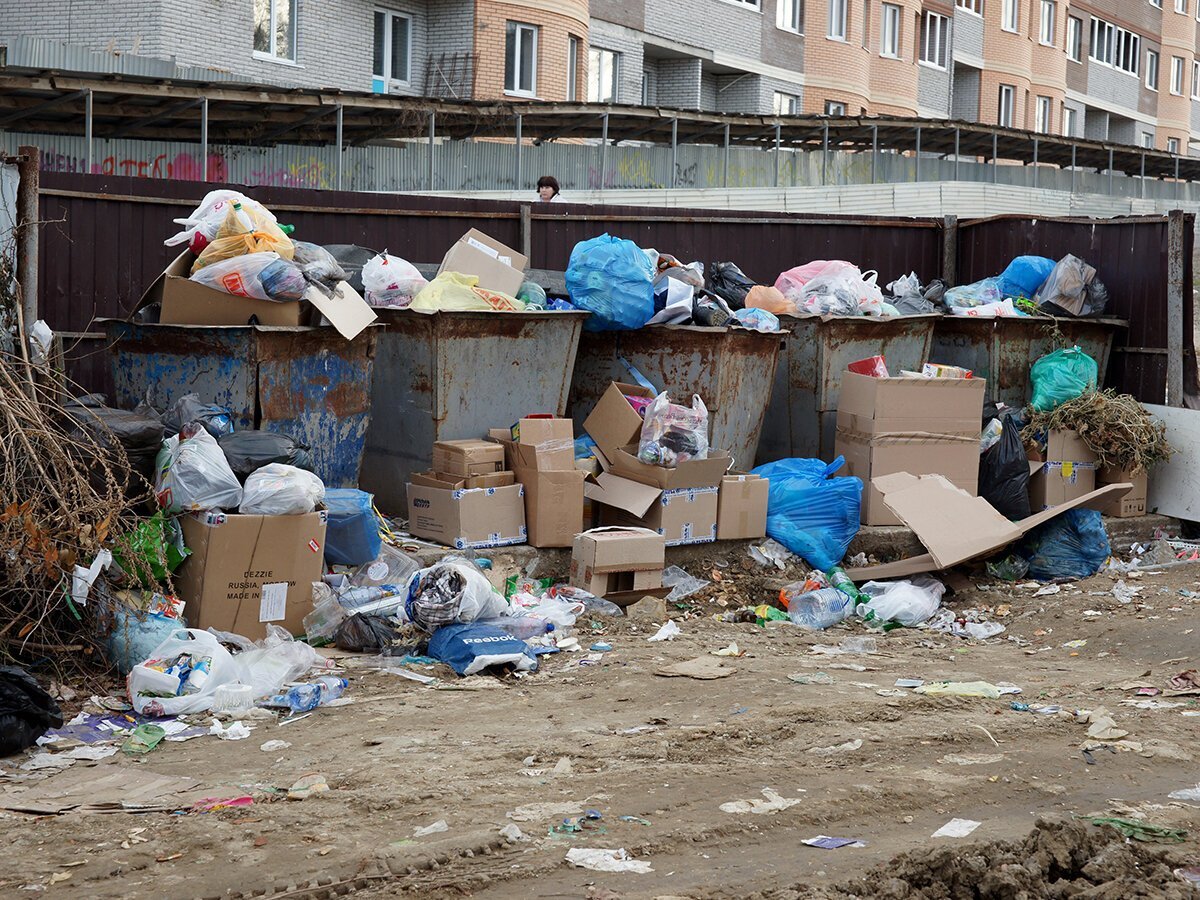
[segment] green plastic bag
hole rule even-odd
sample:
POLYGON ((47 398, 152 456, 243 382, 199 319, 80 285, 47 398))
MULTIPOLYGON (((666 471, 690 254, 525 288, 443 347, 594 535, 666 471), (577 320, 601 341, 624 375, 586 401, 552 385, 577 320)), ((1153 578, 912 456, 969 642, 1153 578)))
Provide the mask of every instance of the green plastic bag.
POLYGON ((1030 369, 1033 395, 1031 404, 1034 410, 1042 412, 1049 411, 1087 392, 1096 390, 1098 379, 1098 364, 1079 347, 1056 350, 1036 360, 1030 369))
POLYGON ((114 541, 113 554, 115 562, 129 575, 133 584, 152 590, 181 564, 191 552, 184 544, 181 529, 177 519, 166 519, 161 510, 148 519, 143 521, 135 528, 114 541))

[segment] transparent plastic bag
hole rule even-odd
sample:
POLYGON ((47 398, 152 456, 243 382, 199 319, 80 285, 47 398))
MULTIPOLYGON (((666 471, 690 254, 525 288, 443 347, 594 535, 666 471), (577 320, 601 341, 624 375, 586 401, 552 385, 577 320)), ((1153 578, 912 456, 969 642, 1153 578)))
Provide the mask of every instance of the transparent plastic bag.
POLYGON ((516 295, 517 299, 526 304, 526 309, 532 310, 537 309, 543 310, 547 308, 547 294, 542 286, 532 281, 523 282, 516 295))
MULTIPOLYGON (((255 643, 245 642, 243 650, 232 657, 237 682, 251 686, 254 699, 259 699, 277 694, 285 684, 301 679, 310 669, 327 665, 325 659, 308 644, 294 639, 286 629, 274 624, 267 624, 267 637, 255 643)), ((210 629, 213 636, 223 640, 235 636, 214 632, 210 629)))
POLYGON ((419 291, 410 304, 410 308, 417 311, 432 312, 441 310, 454 311, 478 311, 493 312, 522 311, 525 306, 523 302, 509 295, 480 288, 476 276, 453 272, 442 272, 419 291))
POLYGON ((204 403, 196 393, 189 393, 178 399, 161 417, 165 436, 177 435, 188 422, 198 422, 216 439, 234 432, 234 427, 231 410, 214 404, 204 403))
POLYGON ((447 556, 436 565, 418 571, 410 581, 406 609, 408 619, 430 633, 445 625, 473 622, 477 619, 507 614, 508 605, 502 596, 496 592, 484 574, 470 561, 460 557, 447 556))
POLYGON ((917 576, 909 580, 888 583, 869 582, 861 586, 860 591, 870 599, 866 602, 859 604, 855 610, 858 615, 869 622, 880 624, 891 622, 910 627, 924 623, 937 612, 946 589, 944 584, 929 576, 917 576))
POLYGON ((644 415, 639 446, 638 458, 644 463, 670 468, 692 459, 706 459, 709 451, 708 426, 708 411, 700 397, 694 394, 691 408, 670 403, 667 392, 663 391, 651 402, 644 415))
POLYGON ((1059 349, 1039 358, 1031 367, 1032 398, 1031 405, 1037 411, 1049 411, 1087 392, 1096 390, 1098 378, 1098 364, 1078 346, 1068 349, 1059 349))
POLYGON ((408 308, 414 299, 429 283, 413 265, 404 259, 389 255, 386 250, 364 264, 362 270, 362 280, 365 291, 365 298, 370 305, 377 307, 408 308))
POLYGON ((218 687, 238 681, 239 673, 231 655, 214 635, 204 631, 180 628, 167 637, 149 656, 131 669, 126 682, 129 699, 137 713, 162 716, 200 712, 210 709, 218 687))
POLYGON ((795 267, 780 274, 777 279, 774 286, 786 298, 799 305, 803 302, 804 289, 813 279, 826 274, 834 274, 840 271, 845 267, 855 268, 851 263, 839 260, 814 260, 801 266, 795 267))
POLYGON ((294 247, 291 240, 281 229, 270 214, 259 204, 240 206, 230 205, 215 236, 200 253, 193 264, 191 271, 193 275, 205 267, 230 258, 258 252, 274 252, 284 259, 291 260, 294 254, 294 247))
POLYGON ((190 276, 190 280, 228 294, 256 299, 283 302, 298 300, 303 297, 309 285, 301 268, 291 261, 283 259, 275 252, 256 252, 236 256, 213 263, 196 271, 190 276))
POLYGON ((304 279, 327 295, 332 297, 339 283, 348 280, 349 275, 331 253, 322 246, 308 242, 293 240, 294 251, 293 262, 300 267, 304 279))
POLYGON ((654 266, 646 252, 630 241, 604 234, 595 238, 577 243, 571 253, 565 276, 566 285, 571 302, 577 307, 592 313, 585 323, 585 329, 590 331, 639 329, 654 315, 654 266))
POLYGON ((735 311, 734 318, 738 326, 761 333, 772 333, 781 331, 780 320, 773 314, 764 309, 756 308, 746 308, 735 311))
POLYGON ((198 256, 215 236, 235 202, 246 209, 253 210, 259 218, 275 222, 275 216, 260 203, 236 191, 222 189, 209 192, 188 217, 172 220, 177 224, 185 226, 183 230, 163 242, 167 246, 187 245, 198 256))
POLYGON ((159 504, 166 513, 173 514, 190 511, 238 508, 243 496, 242 487, 217 442, 198 422, 186 424, 180 434, 166 440, 156 462, 155 494, 159 504))
POLYGON ((255 471, 247 477, 239 512, 244 515, 300 515, 311 513, 324 498, 325 488, 321 479, 313 473, 293 466, 279 463, 271 463, 255 471))
POLYGON ((971 284, 951 288, 945 291, 943 298, 944 305, 949 308, 966 308, 982 306, 986 304, 998 303, 1004 299, 997 278, 987 278, 971 284))

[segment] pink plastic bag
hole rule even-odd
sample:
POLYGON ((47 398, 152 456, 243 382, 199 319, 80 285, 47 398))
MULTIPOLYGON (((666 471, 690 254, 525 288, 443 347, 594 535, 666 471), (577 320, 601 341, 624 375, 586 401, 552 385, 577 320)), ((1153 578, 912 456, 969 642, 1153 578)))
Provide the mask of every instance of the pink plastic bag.
POLYGON ((783 272, 778 277, 774 286, 787 298, 797 303, 801 302, 804 287, 813 279, 820 276, 836 274, 845 268, 856 268, 851 263, 840 260, 815 260, 808 263, 783 272))

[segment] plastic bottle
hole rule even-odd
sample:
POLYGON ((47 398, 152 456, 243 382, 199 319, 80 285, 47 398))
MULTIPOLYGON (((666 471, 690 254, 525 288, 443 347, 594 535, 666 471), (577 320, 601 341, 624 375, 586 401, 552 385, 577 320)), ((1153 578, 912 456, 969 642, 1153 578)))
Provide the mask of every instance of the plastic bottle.
POLYGON ((866 602, 869 598, 860 591, 850 577, 841 566, 835 566, 826 573, 830 587, 837 589, 851 598, 855 605, 866 602))
POLYGON ((494 626, 504 631, 513 637, 522 640, 526 640, 543 636, 548 633, 555 631, 556 626, 551 622, 539 616, 500 616, 477 620, 475 624, 494 626))
POLYGON ((389 584, 374 586, 354 586, 336 592, 337 599, 344 608, 354 610, 373 602, 387 598, 399 596, 403 590, 398 586, 389 584))
POLYGON ((813 630, 823 630, 846 619, 854 609, 854 602, 848 595, 835 588, 826 588, 789 597, 789 617, 794 625, 813 630))
POLYGON ((307 712, 342 695, 348 684, 346 679, 329 676, 323 676, 313 681, 292 686, 283 694, 272 697, 262 705, 277 707, 287 707, 293 714, 307 712))
POLYGON ((239 224, 246 233, 251 233, 255 230, 253 220, 247 211, 244 209, 239 201, 234 201, 233 206, 234 214, 239 224))

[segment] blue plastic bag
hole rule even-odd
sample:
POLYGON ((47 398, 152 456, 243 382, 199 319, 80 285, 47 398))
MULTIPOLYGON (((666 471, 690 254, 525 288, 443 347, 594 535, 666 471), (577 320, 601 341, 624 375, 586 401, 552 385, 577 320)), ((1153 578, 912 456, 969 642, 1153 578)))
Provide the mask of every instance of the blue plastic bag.
POLYGON ((1097 574, 1112 552, 1100 511, 1074 508, 1038 527, 1023 540, 1020 554, 1029 561, 1028 576, 1040 581, 1048 581, 1060 578, 1082 579, 1097 574))
POLYGON ((584 324, 585 329, 591 331, 640 329, 654 314, 654 296, 653 291, 654 267, 646 253, 633 242, 605 234, 574 245, 565 275, 566 287, 572 303, 577 307, 592 313, 584 324))
POLYGON ((371 494, 355 489, 339 489, 327 488, 324 501, 328 514, 325 551, 325 561, 331 565, 361 565, 372 562, 379 557, 382 547, 378 521, 373 508, 373 498, 371 494))
POLYGON ((1032 395, 1031 406, 1038 411, 1049 411, 1087 392, 1096 390, 1098 381, 1098 363, 1076 345, 1070 349, 1060 349, 1041 357, 1032 364, 1031 371, 1032 395))
POLYGON ((450 666, 457 674, 465 676, 475 674, 491 666, 510 664, 518 671, 536 671, 538 666, 537 658, 525 642, 513 637, 496 626, 473 623, 448 625, 438 628, 429 640, 428 655, 450 666))
POLYGON ((1032 299, 1054 269, 1056 262, 1047 258, 1036 256, 1020 256, 1013 259, 998 279, 1000 289, 1004 297, 1032 299))
POLYGON ((754 469, 753 473, 769 480, 767 534, 804 559, 815 568, 825 571, 840 563, 860 526, 860 512, 863 483, 858 477, 832 477, 844 466, 844 457, 839 457, 829 465, 817 459, 787 459, 765 464, 754 469))

